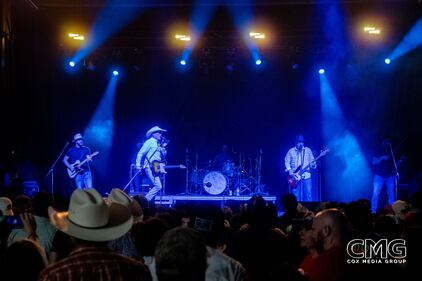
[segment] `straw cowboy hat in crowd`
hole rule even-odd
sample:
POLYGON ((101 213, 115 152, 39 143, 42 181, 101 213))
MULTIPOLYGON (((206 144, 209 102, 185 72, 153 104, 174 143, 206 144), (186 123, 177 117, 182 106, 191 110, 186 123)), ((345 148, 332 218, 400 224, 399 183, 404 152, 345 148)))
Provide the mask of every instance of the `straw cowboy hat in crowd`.
POLYGON ((129 231, 132 225, 133 218, 128 207, 131 199, 121 191, 114 191, 108 200, 110 204, 107 204, 100 194, 94 189, 76 189, 72 194, 70 200, 69 208, 68 212, 58 212, 50 207, 49 210, 50 220, 56 228, 69 235, 76 238, 88 241, 110 241, 119 238, 129 231))

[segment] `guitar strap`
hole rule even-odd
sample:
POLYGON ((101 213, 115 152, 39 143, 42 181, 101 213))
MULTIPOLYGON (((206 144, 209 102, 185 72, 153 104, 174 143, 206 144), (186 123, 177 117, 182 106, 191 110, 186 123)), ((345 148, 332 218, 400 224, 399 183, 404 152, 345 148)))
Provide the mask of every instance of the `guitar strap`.
POLYGON ((160 147, 161 147, 159 143, 157 147, 155 150, 148 159, 148 157, 146 157, 146 161, 147 160, 149 166, 151 166, 151 159, 155 154, 156 153, 160 151, 161 154, 160 147))
MULTIPOLYGON (((88 156, 88 155, 92 155, 90 148, 86 146, 81 146, 81 148, 89 150, 88 151, 88 153, 83 155, 82 159, 79 159, 80 162, 84 161, 88 156)), ((87 169, 90 173, 91 171, 90 164, 89 162, 91 161, 86 161, 88 162, 84 162, 86 163, 80 167, 80 169, 87 171, 86 170, 86 168, 84 169, 82 166, 86 166, 84 165, 86 164, 87 169)))
POLYGON ((158 147, 157 147, 154 152, 153 152, 149 158, 147 156, 146 159, 147 160, 149 167, 151 164, 151 159, 155 154, 158 150, 158 147))
POLYGON ((304 149, 306 148, 303 148, 301 154, 301 156, 299 156, 299 151, 297 151, 297 162, 300 158, 301 162, 299 163, 297 163, 297 167, 302 166, 303 168, 304 164, 304 149))
MULTIPOLYGON (((87 161, 88 169, 89 172, 91 172, 90 163, 89 162, 91 161, 87 161)), ((88 150, 89 155, 92 155, 90 148, 85 146, 88 150)))

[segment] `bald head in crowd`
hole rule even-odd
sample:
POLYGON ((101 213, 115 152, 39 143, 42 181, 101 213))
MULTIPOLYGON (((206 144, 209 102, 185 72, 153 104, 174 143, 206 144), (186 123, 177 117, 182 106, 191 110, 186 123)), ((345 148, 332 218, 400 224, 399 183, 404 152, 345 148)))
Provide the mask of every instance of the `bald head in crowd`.
POLYGON ((336 209, 328 209, 320 212, 314 218, 312 226, 313 230, 313 235, 316 242, 316 247, 319 254, 335 247, 341 247, 345 239, 346 234, 347 230, 347 221, 343 213, 336 209))

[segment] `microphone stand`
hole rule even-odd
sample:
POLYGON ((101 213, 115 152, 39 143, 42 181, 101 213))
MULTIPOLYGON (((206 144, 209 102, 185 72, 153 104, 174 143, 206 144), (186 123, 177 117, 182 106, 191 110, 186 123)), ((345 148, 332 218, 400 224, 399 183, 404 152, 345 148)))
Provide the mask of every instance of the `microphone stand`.
POLYGON ((51 175, 51 194, 54 194, 54 169, 58 161, 62 156, 62 155, 69 144, 69 142, 68 140, 64 146, 56 159, 50 168, 47 174, 44 179, 44 181, 51 175))
POLYGON ((189 194, 189 150, 190 149, 186 148, 185 159, 186 166, 186 170, 185 187, 185 193, 186 195, 189 194))
POLYGON ((395 182, 395 199, 397 200, 398 187, 399 183, 399 177, 400 177, 398 168, 396 160, 394 155, 394 151, 393 151, 391 143, 389 143, 390 152, 392 157, 393 162, 395 170, 396 177, 395 182))
POLYGON ((125 186, 123 189, 124 192, 127 188, 133 181, 138 175, 139 174, 141 173, 142 169, 137 169, 136 173, 131 177, 129 181, 125 186))
POLYGON ((260 148, 259 151, 259 156, 257 159, 257 165, 256 169, 257 173, 257 185, 255 189, 255 193, 259 195, 263 195, 264 192, 263 191, 261 183, 261 174, 262 156, 262 148, 260 148))

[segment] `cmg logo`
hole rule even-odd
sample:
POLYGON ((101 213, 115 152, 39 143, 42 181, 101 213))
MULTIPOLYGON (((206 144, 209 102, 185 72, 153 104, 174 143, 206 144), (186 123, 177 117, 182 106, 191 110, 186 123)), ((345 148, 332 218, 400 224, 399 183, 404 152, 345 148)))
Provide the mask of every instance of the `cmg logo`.
POLYGON ((387 263, 387 259, 402 260, 406 259, 407 252, 406 241, 403 239, 396 239, 389 241, 386 239, 381 239, 377 241, 370 239, 352 239, 347 245, 347 253, 351 258, 359 260, 376 260, 376 263, 381 263, 384 259, 387 263))

